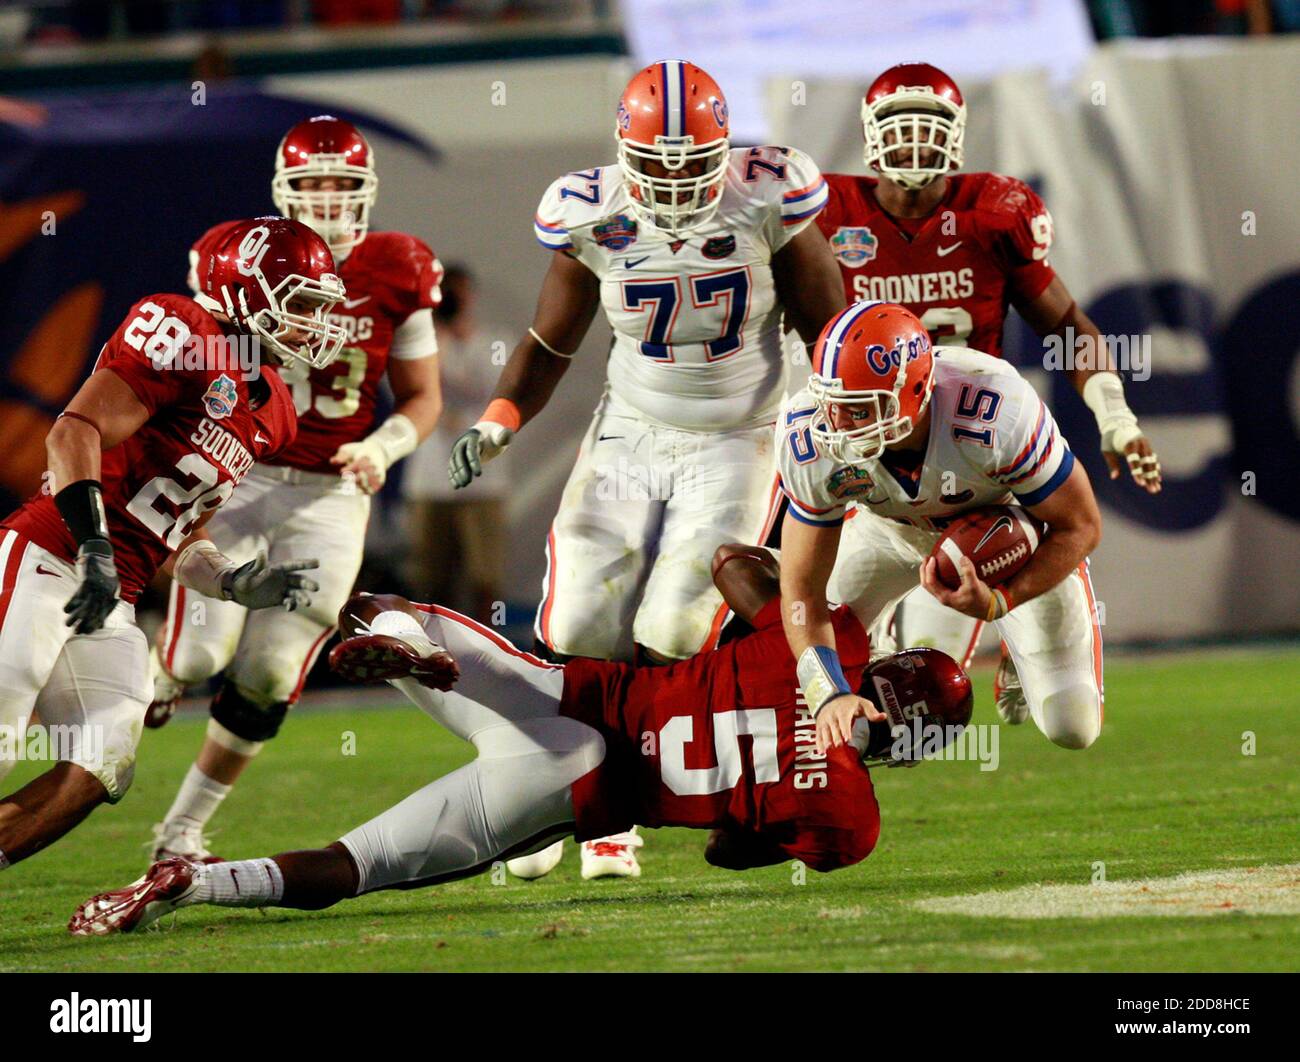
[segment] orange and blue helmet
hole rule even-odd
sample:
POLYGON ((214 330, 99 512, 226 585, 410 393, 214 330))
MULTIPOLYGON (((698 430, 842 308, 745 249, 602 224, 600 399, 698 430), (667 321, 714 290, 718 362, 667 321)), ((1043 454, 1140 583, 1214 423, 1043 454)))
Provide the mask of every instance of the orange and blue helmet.
POLYGON ((828 322, 816 342, 808 386, 818 410, 811 425, 814 444, 829 457, 844 462, 875 459, 888 446, 906 439, 926 409, 933 386, 933 356, 930 336, 917 317, 900 305, 866 301, 851 305, 828 322), (836 428, 833 406, 848 413, 855 426, 851 428, 836 428))
POLYGON ((730 157, 728 106, 719 86, 706 72, 686 60, 665 60, 651 64, 631 78, 620 100, 616 124, 619 165, 628 185, 634 211, 642 221, 677 237, 706 223, 718 209, 730 157))

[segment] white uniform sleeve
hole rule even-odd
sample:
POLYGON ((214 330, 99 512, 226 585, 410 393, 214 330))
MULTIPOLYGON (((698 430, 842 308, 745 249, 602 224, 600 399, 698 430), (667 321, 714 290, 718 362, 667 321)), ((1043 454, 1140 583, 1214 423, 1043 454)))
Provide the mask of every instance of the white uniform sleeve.
POLYGON ((773 254, 812 222, 828 203, 828 186, 815 162, 803 152, 795 148, 761 148, 746 158, 747 178, 752 174, 757 192, 770 202, 771 208, 767 228, 773 254))
POLYGON ((415 360, 436 354, 438 349, 432 308, 427 307, 415 311, 396 327, 389 353, 390 358, 398 360, 415 360))
POLYGON ((1006 411, 994 419, 995 437, 991 448, 975 447, 971 450, 983 449, 989 477, 1012 492, 1023 505, 1032 507, 1050 496, 1069 476, 1074 464, 1074 457, 1048 409, 1028 382, 1017 376, 1008 382, 1003 394, 1006 411))
POLYGON ((188 251, 189 267, 187 274, 187 284, 191 291, 197 294, 199 291, 199 285, 196 272, 199 258, 198 249, 192 248, 188 251))
POLYGON ((783 409, 776 426, 776 450, 781 489, 788 501, 790 514, 800 522, 819 527, 834 527, 842 523, 847 504, 830 493, 827 478, 832 470, 832 462, 818 454, 812 443, 810 424, 811 405, 799 401, 807 395, 794 395, 783 409))
POLYGON ((551 184, 540 201, 534 223, 535 236, 542 246, 553 251, 564 251, 573 249, 573 244, 568 231, 569 218, 565 198, 561 195, 569 182, 569 175, 558 179, 551 184))

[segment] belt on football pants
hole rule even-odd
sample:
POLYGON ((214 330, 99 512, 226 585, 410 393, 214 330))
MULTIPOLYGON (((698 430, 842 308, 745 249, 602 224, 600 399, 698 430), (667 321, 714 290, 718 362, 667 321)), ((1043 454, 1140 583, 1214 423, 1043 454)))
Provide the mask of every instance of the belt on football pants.
POLYGON ((296 485, 310 485, 352 493, 357 489, 354 483, 335 473, 322 473, 303 470, 289 466, 280 466, 261 463, 256 463, 251 471, 251 475, 281 483, 296 485))

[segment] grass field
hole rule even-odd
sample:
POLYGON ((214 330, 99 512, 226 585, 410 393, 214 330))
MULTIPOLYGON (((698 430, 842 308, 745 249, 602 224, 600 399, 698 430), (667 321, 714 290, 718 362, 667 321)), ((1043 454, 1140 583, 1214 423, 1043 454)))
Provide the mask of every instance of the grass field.
MULTIPOLYGON (((150 824, 160 817, 201 737, 202 719, 192 715, 145 736, 134 790, 119 807, 102 809, 57 847, 0 875, 0 971, 771 970, 1297 970, 1300 961, 1300 653, 1292 649, 1120 659, 1108 665, 1106 727, 1097 745, 1082 754, 1053 748, 1031 725, 1000 730, 1000 769, 982 773, 973 762, 931 763, 910 771, 875 771, 884 828, 875 854, 856 868, 799 881, 789 865, 737 874, 711 868, 702 859, 703 834, 680 830, 649 831, 639 880, 581 881, 572 844, 560 869, 536 883, 479 877, 432 890, 379 894, 314 914, 197 908, 136 937, 84 941, 67 936, 63 926, 76 904, 97 890, 126 883, 143 871, 150 824), (1212 874, 1196 896, 1164 896, 1159 887, 1129 889, 1116 915, 1086 918, 1094 889, 1197 871, 1236 871, 1266 865, 1289 869, 1244 876, 1245 887, 1212 874), (1027 899, 1024 913, 972 916, 984 899, 941 900, 1038 884, 1081 886, 1047 891, 1045 905, 1027 899), (1255 733, 1255 755, 1243 755, 1243 731, 1255 733), (1099 863, 1110 886, 1091 885, 1099 863)), ((300 713, 262 756, 217 818, 214 849, 232 858, 324 844, 466 758, 469 749, 398 698, 391 707, 300 713), (348 731, 355 733, 356 755, 341 754, 348 731)), ((977 722, 994 722, 987 670, 977 673, 977 722)), ((24 764, 9 781, 22 781, 34 771, 24 764)))

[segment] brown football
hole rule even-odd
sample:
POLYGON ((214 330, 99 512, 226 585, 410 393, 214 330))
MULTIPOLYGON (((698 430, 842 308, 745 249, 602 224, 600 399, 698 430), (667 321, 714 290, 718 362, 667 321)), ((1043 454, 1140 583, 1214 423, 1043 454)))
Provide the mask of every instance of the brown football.
POLYGON ((991 506, 966 513, 951 523, 930 553, 937 561, 936 573, 940 582, 952 590, 961 587, 956 561, 963 555, 970 558, 980 579, 991 587, 1000 586, 1022 569, 1037 548, 1045 531, 1045 526, 1019 506, 991 506))

